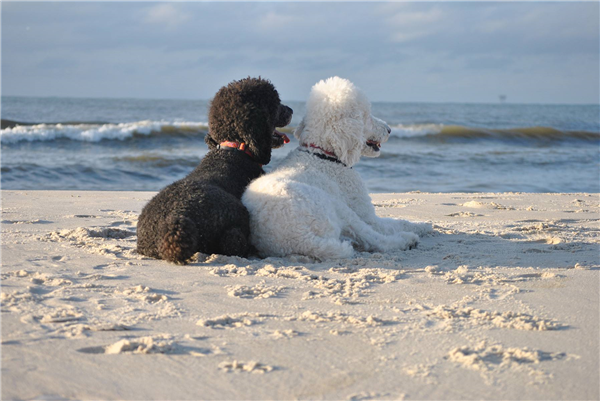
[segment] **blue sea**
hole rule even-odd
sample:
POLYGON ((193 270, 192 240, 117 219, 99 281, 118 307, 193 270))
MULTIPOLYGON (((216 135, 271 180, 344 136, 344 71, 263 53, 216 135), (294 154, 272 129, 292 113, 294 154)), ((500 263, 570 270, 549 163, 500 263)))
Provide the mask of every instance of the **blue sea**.
MULTIPOLYGON (((371 104, 373 114, 385 120, 393 128, 390 140, 383 145, 380 158, 364 158, 354 167, 364 179, 370 192, 401 192, 412 191, 435 192, 600 192, 600 109, 598 105, 447 104, 421 103, 375 103, 371 104)), ((189 173, 208 151, 203 139, 208 130, 208 100, 162 100, 1 97, 1 112, 3 127, 1 134, 1 183, 3 189, 92 190, 145 190, 156 191, 189 173)), ((299 143, 292 137, 292 142, 274 152, 272 162, 264 168, 269 171, 299 143)), ((304 102, 284 102, 295 110, 291 128, 297 126, 305 111, 304 102)))

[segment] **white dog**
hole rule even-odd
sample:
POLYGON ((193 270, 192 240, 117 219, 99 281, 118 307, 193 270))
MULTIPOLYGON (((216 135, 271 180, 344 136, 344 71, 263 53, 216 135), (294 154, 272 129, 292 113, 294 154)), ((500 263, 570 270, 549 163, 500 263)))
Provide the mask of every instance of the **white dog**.
POLYGON ((389 138, 390 129, 385 122, 372 116, 370 103, 364 94, 348 80, 333 77, 314 85, 308 100, 306 115, 294 133, 301 145, 291 152, 274 171, 255 180, 247 188, 241 200, 250 213, 251 242, 263 256, 284 256, 294 254, 307 255, 321 260, 352 257, 354 250, 387 252, 393 250, 405 250, 416 245, 419 235, 431 231, 430 224, 414 224, 406 221, 377 217, 369 195, 358 173, 351 168, 361 156, 376 157, 380 155, 380 145, 389 138))

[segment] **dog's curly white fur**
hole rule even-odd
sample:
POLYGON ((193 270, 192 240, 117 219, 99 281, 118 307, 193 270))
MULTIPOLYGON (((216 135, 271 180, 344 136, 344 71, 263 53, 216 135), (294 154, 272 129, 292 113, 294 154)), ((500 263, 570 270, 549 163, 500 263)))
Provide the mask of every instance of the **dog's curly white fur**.
POLYGON ((273 172, 257 179, 249 185, 242 199, 250 214, 251 242, 263 256, 284 256, 294 254, 307 255, 321 260, 351 257, 355 250, 386 252, 393 250, 405 250, 415 245, 419 239, 418 235, 431 231, 431 225, 377 217, 366 188, 357 172, 349 167, 357 163, 361 156, 376 157, 380 154, 379 146, 389 138, 390 129, 385 122, 372 116, 370 103, 365 95, 348 80, 333 76, 314 85, 307 103, 306 115, 294 133, 301 145, 291 152, 273 172))

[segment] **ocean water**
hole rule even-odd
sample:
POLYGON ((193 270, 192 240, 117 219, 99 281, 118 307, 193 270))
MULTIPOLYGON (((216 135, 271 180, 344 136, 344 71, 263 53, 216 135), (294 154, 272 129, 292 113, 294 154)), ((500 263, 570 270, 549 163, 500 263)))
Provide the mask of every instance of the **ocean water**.
MULTIPOLYGON (((446 192, 600 192, 600 109, 598 105, 439 104, 374 102, 372 106, 372 114, 385 120, 393 128, 390 140, 383 145, 380 158, 363 158, 354 168, 362 175, 370 192, 403 192, 407 191, 446 192)), ((208 130, 207 117, 208 102, 199 100, 159 100, 1 97, 1 112, 3 127, 1 134, 1 184, 4 189, 102 190, 158 190, 189 173, 207 152, 204 136, 208 130), (11 122, 29 123, 14 126, 11 122)), ((272 162, 264 169, 271 170, 298 142, 292 137, 292 142, 274 152, 272 162)), ((284 102, 295 110, 289 132, 298 124, 305 112, 303 102, 284 102)))

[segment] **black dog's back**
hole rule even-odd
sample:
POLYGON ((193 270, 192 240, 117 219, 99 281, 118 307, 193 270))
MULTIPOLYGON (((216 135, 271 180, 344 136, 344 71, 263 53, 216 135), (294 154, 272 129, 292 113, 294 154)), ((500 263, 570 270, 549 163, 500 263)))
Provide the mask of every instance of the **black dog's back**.
POLYGON ((259 78, 248 78, 234 81, 219 90, 211 102, 209 113, 210 134, 206 135, 205 140, 210 150, 197 168, 186 177, 164 188, 144 207, 138 221, 138 253, 178 263, 184 263, 197 252, 210 254, 217 253, 227 255, 247 256, 251 248, 249 241, 249 213, 240 200, 247 185, 264 172, 261 166, 270 162, 272 149, 283 145, 287 137, 275 130, 290 123, 293 111, 281 103, 277 91, 269 81, 259 78))
POLYGON ((245 188, 249 182, 263 173, 262 168, 243 153, 224 150, 214 150, 209 152, 198 167, 186 177, 168 186, 158 193, 143 209, 138 222, 138 252, 151 257, 163 259, 177 263, 183 263, 197 252, 230 255, 247 256, 250 249, 247 239, 249 235, 249 216, 240 199, 245 188))

